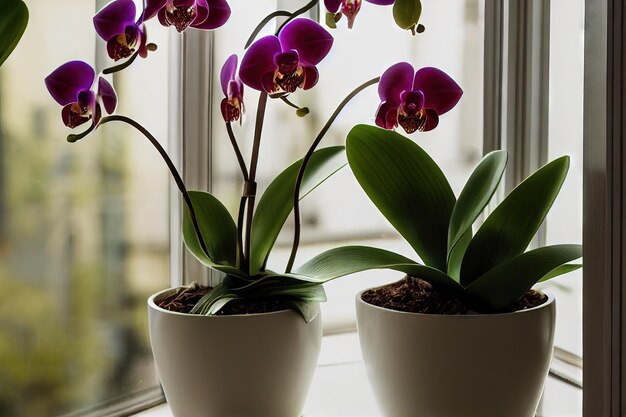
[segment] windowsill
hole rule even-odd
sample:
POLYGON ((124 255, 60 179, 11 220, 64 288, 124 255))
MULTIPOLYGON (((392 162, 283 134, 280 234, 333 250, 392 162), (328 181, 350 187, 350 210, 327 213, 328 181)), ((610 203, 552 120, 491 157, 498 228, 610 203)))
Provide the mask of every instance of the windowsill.
MULTIPOLYGON (((365 370, 360 353, 359 342, 355 332, 324 337, 318 365, 303 413, 303 417, 380 417, 374 398, 368 383, 365 370)), ((166 403, 136 415, 136 417, 173 417, 166 403)), ((546 390, 552 392, 556 389, 563 389, 563 384, 549 377, 546 383, 546 390)), ((548 417, 579 417, 552 413, 544 415, 548 417)))

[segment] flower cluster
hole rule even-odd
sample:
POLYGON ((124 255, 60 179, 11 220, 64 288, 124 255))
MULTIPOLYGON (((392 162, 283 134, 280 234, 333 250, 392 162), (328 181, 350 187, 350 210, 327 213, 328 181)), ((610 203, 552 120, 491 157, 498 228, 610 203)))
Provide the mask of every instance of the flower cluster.
MULTIPOLYGON (((438 124, 440 116, 454 107, 461 98, 462 90, 452 78, 439 69, 428 67, 415 71, 411 64, 404 62, 393 65, 382 74, 358 86, 342 100, 300 161, 284 170, 266 189, 256 205, 256 174, 267 99, 277 99, 297 109, 298 116, 305 116, 310 111, 291 102, 290 95, 316 86, 321 78, 318 66, 332 51, 334 40, 329 32, 314 20, 298 17, 318 2, 313 0, 304 7, 288 15, 274 34, 255 39, 265 25, 280 14, 273 13, 264 18, 251 35, 240 62, 236 54, 229 55, 220 72, 220 84, 223 96, 219 107, 241 171, 244 186, 236 225, 224 205, 209 193, 189 192, 175 166, 156 138, 137 122, 126 116, 113 114, 117 104, 116 92, 103 76, 126 69, 138 57, 147 58, 157 45, 148 42, 147 23, 154 18, 164 26, 173 27, 180 33, 188 29, 211 30, 224 25, 232 12, 226 0, 145 0, 142 10, 137 10, 134 0, 113 0, 93 17, 95 32, 105 41, 109 57, 114 61, 125 60, 98 73, 86 62, 71 61, 54 70, 44 81, 55 102, 62 106, 61 116, 65 125, 72 129, 91 121, 91 126, 82 133, 69 135, 67 140, 74 141, 81 139, 103 124, 115 121, 131 125, 148 139, 166 162, 186 204, 183 234, 188 248, 198 260, 213 269, 226 273, 229 279, 219 285, 191 311, 211 314, 225 304, 213 304, 223 298, 268 297, 289 296, 301 302, 320 301, 323 297, 320 280, 292 271, 300 237, 299 199, 346 164, 334 157, 346 151, 344 146, 316 149, 345 106, 363 90, 377 83, 381 102, 370 118, 380 127, 390 130, 400 126, 408 133, 433 130, 438 124), (243 122, 244 106, 244 86, 260 92, 249 164, 244 158, 231 122, 243 122), (266 269, 266 262, 276 240, 291 211, 294 215, 293 247, 284 274, 280 276, 266 269)), ((394 18, 400 27, 414 29, 421 11, 420 0, 410 2, 415 8, 395 7, 401 2, 392 0, 365 0, 376 5, 394 5, 394 18)), ((350 28, 361 6, 361 0, 324 0, 334 20, 345 14, 350 28)), ((301 311, 305 317, 312 311, 303 307, 301 311)))

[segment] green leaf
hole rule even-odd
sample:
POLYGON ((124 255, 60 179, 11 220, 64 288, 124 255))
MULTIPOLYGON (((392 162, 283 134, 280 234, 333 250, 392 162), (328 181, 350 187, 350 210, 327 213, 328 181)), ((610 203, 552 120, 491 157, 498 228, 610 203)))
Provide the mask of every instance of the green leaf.
POLYGON ((393 7, 393 16, 395 21, 400 28, 408 30, 415 27, 419 21, 421 15, 422 7, 420 0, 395 0, 393 7))
POLYGON ((208 267, 238 276, 246 277, 247 275, 235 268, 236 258, 237 232, 235 223, 227 210, 218 199, 206 192, 190 191, 189 193, 203 239, 206 245, 208 253, 204 253, 198 239, 187 209, 184 210, 183 221, 183 235, 186 246, 197 259, 208 267))
POLYGON ((27 26, 29 18, 29 12, 25 3, 20 0, 0 0, 0 67, 6 59, 7 59, 19 42, 27 26))
POLYGON ((565 156, 553 161, 541 168, 517 186, 492 213, 482 225, 470 243, 463 259, 461 270, 461 283, 466 286, 481 275, 505 261, 524 252, 533 237, 540 226, 557 196, 564 181, 569 167, 569 158, 565 156))
POLYGON ((410 259, 398 254, 381 249, 363 246, 346 246, 329 250, 318 255, 294 271, 294 276, 302 276, 321 283, 340 277, 362 271, 376 269, 391 269, 424 279, 440 289, 458 293, 463 290, 461 286, 446 274, 436 269, 416 263, 410 259))
POLYGON ((190 314, 206 315, 210 315, 211 307, 217 302, 224 297, 232 299, 232 294, 229 288, 222 284, 218 284, 206 293, 195 305, 190 312, 190 314))
POLYGON ((448 226, 455 202, 453 191, 441 170, 425 151, 410 140, 395 132, 365 125, 357 125, 349 132, 346 144, 348 161, 357 180, 370 199, 393 226, 410 244, 425 264, 446 272, 448 226))
MULTIPOLYGON (((494 151, 485 156, 473 172, 460 194, 452 212, 448 232, 448 257, 449 255, 448 271, 459 271, 465 250, 459 247, 453 259, 451 253, 461 238, 469 231, 469 236, 471 240, 471 228, 473 224, 489 202, 497 189, 506 167, 507 161, 507 151, 494 151)), ((465 243, 469 243, 468 239, 465 243)))
POLYGON ((553 245, 532 250, 515 257, 495 267, 474 281, 466 287, 468 294, 478 302, 490 309, 497 311, 509 306, 518 300, 535 284, 545 276, 564 264, 582 256, 582 246, 573 244, 567 245, 553 245))
POLYGON ((544 282, 561 275, 577 270, 583 266, 582 264, 566 264, 558 267, 554 269, 547 274, 542 277, 538 282, 544 282))
POLYGON ((471 241, 472 237, 472 230, 468 229, 462 236, 454 246, 449 256, 448 263, 448 273, 455 281, 460 283, 460 273, 462 262, 467 247, 471 241))
POLYGON ((300 300, 292 300, 285 303, 289 306, 294 310, 300 313, 307 323, 310 323, 317 315, 319 310, 318 303, 316 302, 300 300))
MULTIPOLYGON (((286 220, 293 209, 294 188, 297 176, 302 160, 298 160, 279 174, 268 187, 259 201, 253 220, 251 240, 251 249, 250 270, 253 275, 264 267, 270 252, 286 220)), ((302 183, 300 193, 301 199, 339 170, 346 165, 343 146, 336 146, 317 150, 311 158, 305 172, 302 183)))

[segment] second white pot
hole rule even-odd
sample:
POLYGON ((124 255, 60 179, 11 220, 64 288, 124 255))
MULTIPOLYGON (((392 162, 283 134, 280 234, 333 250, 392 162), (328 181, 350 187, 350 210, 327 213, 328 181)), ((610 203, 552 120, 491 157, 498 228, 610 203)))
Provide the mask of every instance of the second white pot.
POLYGON ((555 299, 550 295, 544 304, 530 309, 511 313, 484 315, 432 315, 401 312, 375 306, 362 301, 360 292, 356 298, 358 332, 363 356, 369 380, 382 413, 386 417, 534 417, 552 355, 555 314, 555 299))
POLYGON ((157 306, 155 302, 175 290, 167 290, 151 296, 148 302, 150 337, 157 369, 167 401, 175 417, 296 417, 301 413, 316 365, 321 345, 322 325, 320 312, 309 324, 293 310, 259 314, 222 316, 202 316, 178 313, 165 310, 157 306))

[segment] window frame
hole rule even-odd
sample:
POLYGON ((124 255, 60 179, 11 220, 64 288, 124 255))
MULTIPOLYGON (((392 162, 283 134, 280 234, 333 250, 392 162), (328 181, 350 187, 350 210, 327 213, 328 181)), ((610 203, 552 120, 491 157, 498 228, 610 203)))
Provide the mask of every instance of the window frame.
POLYGON ((624 37, 626 9, 620 0, 586 0, 585 9, 584 132, 583 233, 585 268, 583 280, 583 347, 584 351, 583 380, 586 388, 583 392, 583 417, 618 417, 626 414, 626 364, 623 358, 626 345, 626 333, 622 329, 626 316, 624 303, 626 288, 623 284, 625 269, 623 261, 626 248, 625 218, 624 207, 626 195, 623 163, 626 152, 623 142, 625 131, 626 113, 624 84, 626 80, 626 42, 624 37))

